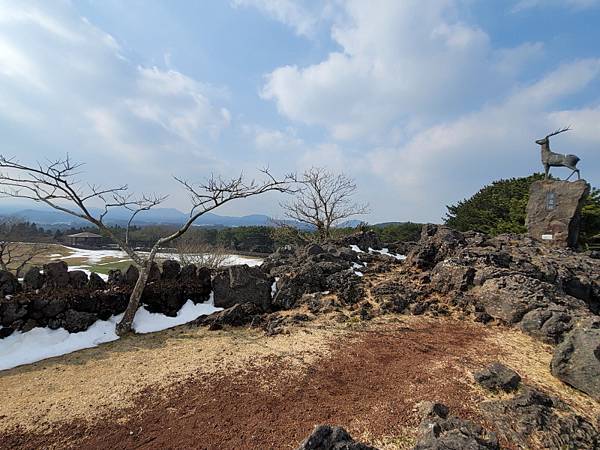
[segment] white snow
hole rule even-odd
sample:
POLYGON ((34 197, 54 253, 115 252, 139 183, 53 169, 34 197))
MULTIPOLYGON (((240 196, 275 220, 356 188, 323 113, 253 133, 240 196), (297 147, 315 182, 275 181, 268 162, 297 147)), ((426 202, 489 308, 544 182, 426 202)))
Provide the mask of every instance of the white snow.
POLYGON ((124 252, 119 250, 94 250, 74 248, 70 247, 65 247, 73 252, 70 255, 59 258, 65 260, 63 259, 85 258, 89 264, 95 264, 101 262, 105 258, 118 258, 122 259, 127 258, 128 255, 124 252))
POLYGON ((213 306, 212 293, 209 301, 205 303, 195 304, 190 300, 185 303, 175 317, 171 317, 158 313, 151 313, 142 307, 138 310, 134 318, 133 325, 136 333, 143 334, 162 330, 187 323, 203 315, 208 315, 223 309, 219 308, 213 306))
POLYGON ((0 341, 0 370, 3 370, 57 356, 70 353, 81 349, 94 347, 102 343, 113 341, 119 339, 115 332, 115 327, 122 315, 112 317, 106 321, 97 321, 85 331, 78 333, 70 333, 61 328, 56 330, 38 327, 26 332, 15 332, 0 341))
POLYGON ((370 248, 369 249, 369 253, 373 253, 373 252, 392 257, 399 260, 403 260, 407 258, 406 257, 405 255, 397 254, 389 252, 389 248, 382 248, 381 250, 377 250, 370 248))
MULTIPOLYGON (((80 270, 86 273, 88 277, 88 279, 91 274, 91 271, 89 270, 89 266, 71 266, 70 265, 69 270, 70 271, 80 270)), ((108 276, 109 275, 96 272, 96 274, 100 276, 104 281, 108 281, 108 276)))
POLYGON ((271 297, 274 298, 277 292, 277 283, 279 279, 279 277, 275 277, 273 284, 272 282, 271 291, 271 297))
POLYGON ((235 265, 246 264, 251 267, 262 265, 263 259, 256 258, 246 257, 239 255, 233 255, 228 255, 226 262, 225 260, 225 265, 235 265))
MULTIPOLYGON (((86 330, 78 333, 70 333, 62 328, 55 330, 38 327, 26 332, 15 332, 0 341, 0 370, 3 370, 80 350, 97 346, 101 344, 119 339, 115 331, 116 324, 121 320, 123 314, 119 314, 105 321, 97 321, 86 330)), ((223 309, 214 307, 212 297, 205 303, 195 305, 190 299, 186 302, 175 317, 169 317, 162 314, 149 313, 143 306, 138 310, 134 318, 133 325, 136 333, 148 333, 162 330, 189 322, 202 315, 207 315, 223 309)))
MULTIPOLYGON (((118 250, 95 250, 67 247, 72 253, 66 257, 59 254, 53 254, 50 258, 67 260, 70 259, 84 259, 87 265, 93 265, 101 262, 106 258, 115 258, 117 263, 125 262, 130 260, 125 252, 118 250)), ((232 254, 226 255, 224 264, 228 266, 231 265, 246 264, 250 266, 256 266, 261 265, 264 259, 232 254)), ((162 252, 155 255, 159 259, 170 259, 179 260, 179 254, 162 252)), ((139 252, 142 254, 149 254, 146 252, 139 252)))
MULTIPOLYGON (((368 252, 369 254, 376 253, 392 257, 398 260, 402 260, 406 259, 406 256, 389 252, 389 248, 383 248, 380 250, 376 250, 372 248, 368 247, 368 252)), ((365 253, 364 251, 360 249, 357 245, 351 245, 350 248, 354 251, 358 253, 365 253)))
POLYGON ((362 272, 358 271, 354 271, 355 275, 358 275, 356 276, 362 277, 364 274, 362 272))

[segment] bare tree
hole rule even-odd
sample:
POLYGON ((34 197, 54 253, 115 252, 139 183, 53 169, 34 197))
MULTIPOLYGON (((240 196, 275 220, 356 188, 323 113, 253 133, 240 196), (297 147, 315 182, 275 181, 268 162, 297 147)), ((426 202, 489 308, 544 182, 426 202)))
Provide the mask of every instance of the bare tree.
POLYGON ((13 228, 20 222, 16 219, 12 218, 6 218, 0 223, 2 231, 0 233, 0 269, 6 271, 11 271, 18 279, 26 267, 34 260, 38 257, 48 252, 49 247, 46 243, 34 242, 20 242, 12 232, 13 228))
POLYGON ((139 277, 130 296, 129 302, 123 317, 116 328, 117 334, 122 335, 131 332, 132 323, 149 276, 150 269, 159 249, 166 244, 182 236, 200 216, 232 200, 241 199, 271 191, 287 192, 294 177, 290 174, 281 180, 275 179, 267 169, 262 171, 266 180, 245 182, 242 175, 227 180, 213 175, 204 183, 196 184, 174 177, 177 182, 188 192, 191 202, 188 218, 177 230, 156 240, 148 253, 137 252, 129 244, 129 228, 135 216, 142 211, 146 211, 162 203, 168 197, 156 195, 143 195, 138 198, 129 193, 127 185, 108 188, 83 183, 79 180, 81 164, 72 162, 69 157, 45 163, 29 166, 20 163, 13 158, 6 158, 0 154, 0 197, 22 198, 45 204, 55 209, 87 221, 95 226, 118 245, 140 269, 139 277), (131 214, 124 240, 105 223, 106 215, 115 208, 124 208, 130 210, 131 214), (91 203, 98 203, 102 206, 100 214, 94 214, 91 203))
POLYGON ((222 246, 214 245, 214 246, 202 241, 199 236, 191 236, 188 234, 180 238, 175 242, 175 246, 180 262, 184 265, 193 264, 200 267, 206 267, 212 269, 217 269, 225 265, 230 257, 228 251, 222 246))
POLYGON ((294 199, 290 202, 280 204, 287 218, 316 227, 319 240, 330 239, 333 227, 354 216, 368 213, 369 208, 368 204, 361 204, 354 202, 352 198, 356 192, 357 187, 354 180, 343 174, 335 174, 323 168, 311 168, 303 173, 298 181, 302 187, 295 193, 294 199))

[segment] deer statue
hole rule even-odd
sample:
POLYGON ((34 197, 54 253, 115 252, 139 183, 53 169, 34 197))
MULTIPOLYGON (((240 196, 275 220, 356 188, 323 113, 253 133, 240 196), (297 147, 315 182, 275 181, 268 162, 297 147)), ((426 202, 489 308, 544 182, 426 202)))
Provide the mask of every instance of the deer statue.
POLYGON ((541 146, 541 158, 545 171, 545 178, 548 179, 550 167, 566 167, 572 170, 572 172, 566 180, 569 180, 574 173, 577 173, 578 179, 580 179, 580 172, 576 165, 580 159, 577 155, 555 153, 550 150, 549 138, 551 137, 570 130, 570 127, 565 127, 545 136, 543 139, 536 140, 535 142, 541 146))

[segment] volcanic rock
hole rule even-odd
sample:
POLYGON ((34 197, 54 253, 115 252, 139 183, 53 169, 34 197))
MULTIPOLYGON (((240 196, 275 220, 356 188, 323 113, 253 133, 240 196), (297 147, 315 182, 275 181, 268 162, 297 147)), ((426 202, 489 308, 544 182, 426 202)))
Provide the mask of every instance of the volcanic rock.
POLYGON ((44 288, 66 288, 69 284, 69 279, 68 266, 66 262, 62 261, 52 262, 44 265, 43 268, 45 277, 44 288))
POLYGON ((179 274, 181 269, 180 265, 177 261, 173 260, 165 260, 162 264, 162 274, 161 279, 166 280, 172 280, 177 278, 179 274))
POLYGON ((16 294, 21 291, 21 286, 16 276, 12 273, 8 271, 0 270, 0 298, 8 295, 12 295, 16 294))
POLYGON ((296 450, 376 450, 375 448, 362 443, 356 442, 344 428, 326 425, 321 425, 316 427, 313 431, 300 445, 296 450))
POLYGON ((575 328, 555 350, 551 364, 551 370, 553 375, 568 384, 600 400, 600 321, 597 320, 587 326, 582 325, 575 328))
POLYGON ((466 420, 453 416, 448 416, 448 409, 445 405, 429 402, 423 402, 417 407, 423 418, 419 427, 419 436, 416 444, 413 450, 435 450, 456 449, 485 450, 499 450, 498 440, 495 434, 488 432, 480 426, 466 420))
POLYGON ((88 283, 88 278, 87 273, 81 270, 77 270, 68 272, 69 280, 69 284, 72 288, 77 289, 83 289, 88 283))
POLYGON ((25 274, 23 280, 23 286, 25 290, 29 290, 34 291, 42 288, 44 284, 44 275, 39 267, 31 267, 25 274))
POLYGON ((498 362, 495 362, 485 369, 474 374, 475 381, 476 381, 482 386, 490 390, 495 391, 501 390, 507 392, 512 391, 517 389, 522 378, 515 371, 504 365, 498 362))
POLYGON ((274 280, 257 267, 250 267, 246 265, 234 265, 218 271, 213 280, 214 304, 217 307, 229 308, 237 303, 254 303, 260 307, 265 311, 271 308, 271 287, 274 280))

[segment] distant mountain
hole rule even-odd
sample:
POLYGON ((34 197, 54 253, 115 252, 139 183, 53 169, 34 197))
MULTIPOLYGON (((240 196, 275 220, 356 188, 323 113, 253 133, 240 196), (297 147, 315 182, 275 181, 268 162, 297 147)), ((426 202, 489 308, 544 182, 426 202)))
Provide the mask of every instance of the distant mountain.
POLYGON ((364 223, 366 223, 364 221, 360 220, 351 219, 346 221, 345 221, 337 225, 336 224, 336 228, 355 228, 364 223))
MULTIPOLYGON (((26 221, 33 222, 45 228, 76 227, 86 225, 86 221, 62 212, 48 208, 20 208, 13 206, 0 206, 0 216, 12 216, 26 221)), ((206 213, 195 222, 195 226, 215 226, 226 227, 249 226, 273 226, 272 220, 268 215, 255 214, 238 217, 232 216, 223 216, 212 213, 206 213)), ((151 225, 178 225, 187 220, 188 215, 174 208, 157 208, 137 214, 133 224, 140 226, 151 225)), ((130 215, 129 211, 122 209, 116 209, 109 212, 106 217, 106 223, 113 225, 126 225, 130 215)), ((102 211, 97 208, 91 208, 92 214, 98 214, 102 211)), ((300 228, 305 228, 302 224, 285 221, 300 228)))
POLYGON ((372 227, 379 228, 383 228, 389 226, 407 226, 414 225, 419 226, 419 227, 423 225, 422 223, 406 221, 407 222, 397 222, 393 221, 391 222, 386 222, 378 223, 370 225, 372 227))

